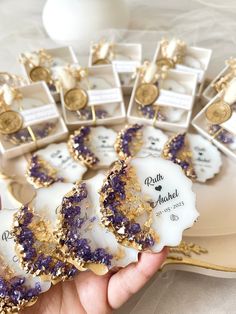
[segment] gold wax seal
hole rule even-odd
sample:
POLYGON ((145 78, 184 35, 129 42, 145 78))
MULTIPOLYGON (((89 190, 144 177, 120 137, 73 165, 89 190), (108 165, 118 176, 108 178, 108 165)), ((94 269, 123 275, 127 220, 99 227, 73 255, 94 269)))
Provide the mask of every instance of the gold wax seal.
POLYGON ((14 133, 18 131, 22 128, 23 123, 23 119, 20 113, 10 110, 12 111, 6 111, 1 113, 0 116, 0 133, 5 135, 9 135, 14 133))
POLYGON ((66 92, 66 93, 64 97, 65 107, 70 111, 77 111, 82 109, 87 105, 88 101, 88 96, 87 92, 83 89, 79 88, 75 88, 66 92))
POLYGON ((109 59, 108 58, 104 58, 102 59, 98 59, 93 62, 93 65, 103 65, 110 64, 111 63, 109 59))
POLYGON ((51 81, 51 76, 50 71, 46 68, 41 66, 37 66, 32 69, 29 74, 30 77, 33 82, 44 81, 47 83, 50 83, 51 81))
POLYGON ((175 66, 174 61, 172 59, 168 58, 161 58, 159 59, 158 59, 156 63, 158 67, 162 68, 163 66, 167 66, 169 68, 174 68, 175 66))
POLYGON ((205 114, 208 121, 214 124, 220 124, 226 121, 230 118, 232 114, 232 110, 230 105, 222 101, 218 101, 209 106, 206 110, 205 114))
POLYGON ((159 90, 157 86, 153 84, 148 83, 144 83, 140 85, 139 85, 136 91, 135 96, 135 100, 138 104, 146 106, 149 105, 153 104, 157 99, 159 95, 159 90))

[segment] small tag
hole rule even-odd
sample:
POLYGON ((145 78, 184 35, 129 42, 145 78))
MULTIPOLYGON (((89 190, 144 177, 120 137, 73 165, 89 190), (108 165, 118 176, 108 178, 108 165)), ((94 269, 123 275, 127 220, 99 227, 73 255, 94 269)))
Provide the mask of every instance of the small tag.
POLYGON ((192 106, 193 97, 189 95, 177 93, 172 91, 166 91, 168 90, 161 89, 159 98, 157 100, 154 105, 163 105, 176 107, 181 108, 187 110, 191 110, 192 106))
POLYGON ((236 113, 235 110, 232 114, 231 118, 227 121, 221 124, 222 127, 229 132, 234 134, 235 136, 236 134, 236 113))
POLYGON ((139 61, 123 60, 113 60, 113 62, 112 62, 115 67, 115 68, 118 73, 134 73, 139 65, 140 67, 140 63, 139 61))
POLYGON ((112 89, 96 90, 89 90, 87 91, 89 98, 89 105, 91 106, 105 104, 114 103, 118 103, 123 101, 122 93, 120 88, 110 88, 112 89))
POLYGON ((36 108, 33 108, 20 111, 20 113, 23 117, 24 121, 24 127, 44 122, 49 120, 54 119, 59 117, 59 113, 55 105, 51 104, 47 104, 49 105, 40 106, 36 108))
POLYGON ((203 81, 205 71, 204 70, 190 67, 180 64, 177 64, 176 67, 177 70, 183 71, 189 73, 197 74, 197 78, 199 84, 200 83, 203 81))

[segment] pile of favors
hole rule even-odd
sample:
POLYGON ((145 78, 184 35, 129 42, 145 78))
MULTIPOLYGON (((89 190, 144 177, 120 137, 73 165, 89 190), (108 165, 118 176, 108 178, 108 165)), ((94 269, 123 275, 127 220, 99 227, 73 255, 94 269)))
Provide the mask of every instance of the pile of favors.
POLYGON ((0 232, 0 313, 16 313, 37 301, 39 295, 49 290, 51 286, 66 280, 71 280, 82 271, 91 271, 98 275, 104 275, 114 267, 123 267, 138 261, 139 252, 146 251, 152 253, 160 252, 164 246, 176 247, 181 243, 183 231, 191 227, 199 216, 196 206, 196 195, 192 190, 193 182, 203 184, 220 173, 222 162, 221 151, 236 160, 236 59, 230 58, 226 61, 226 68, 206 88, 206 76, 212 53, 210 49, 188 46, 184 41, 177 39, 162 39, 157 45, 153 60, 142 62, 142 46, 138 44, 125 44, 103 41, 91 44, 88 68, 81 67, 72 48, 64 47, 22 53, 19 58, 23 73, 23 77, 0 71, 0 146, 2 164, 12 163, 12 170, 2 167, 0 182, 1 189, 0 232), (201 111, 192 119, 193 108, 201 101, 201 111), (199 134, 187 132, 191 123, 199 134), (13 165, 17 165, 20 174, 15 175, 13 165), (129 104, 125 103, 124 98, 129 99, 129 104))

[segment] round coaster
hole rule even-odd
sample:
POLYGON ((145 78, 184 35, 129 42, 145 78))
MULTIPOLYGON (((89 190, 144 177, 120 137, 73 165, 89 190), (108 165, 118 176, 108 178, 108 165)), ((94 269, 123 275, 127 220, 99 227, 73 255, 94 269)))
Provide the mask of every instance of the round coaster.
POLYGON ((116 140, 115 147, 116 151, 120 158, 124 159, 130 157, 144 157, 149 155, 153 155, 159 157, 161 154, 165 143, 167 142, 168 138, 162 131, 151 126, 146 126, 135 124, 126 127, 122 130, 119 133, 116 140))
POLYGON ((29 162, 27 170, 26 175, 28 182, 32 184, 35 188, 46 187, 54 183, 59 181, 68 182, 72 183, 76 181, 80 181, 87 169, 82 163, 77 162, 71 157, 66 143, 61 143, 59 144, 51 144, 44 149, 38 150, 31 158, 29 162))
MULTIPOLYGON (((99 174, 89 180, 87 180, 80 184, 76 184, 68 190, 68 186, 62 183, 58 183, 50 188, 52 194, 56 193, 58 201, 60 200, 60 206, 57 207, 58 218, 58 222, 56 235, 62 251, 66 254, 68 261, 76 266, 80 270, 90 269, 97 274, 102 275, 106 273, 113 267, 123 267, 138 260, 138 252, 131 248, 126 248, 118 244, 113 234, 109 232, 102 226, 100 217, 99 194, 98 192, 105 178, 104 174, 99 174), (60 187, 61 195, 57 191, 60 187)), ((55 207, 50 209, 55 212, 55 207)))
POLYGON ((158 252, 162 250, 164 246, 177 246, 181 241, 183 231, 192 226, 198 215, 195 205, 195 195, 192 191, 192 182, 184 174, 179 166, 169 161, 159 158, 150 156, 143 158, 136 158, 129 161, 117 161, 108 173, 100 192, 100 200, 102 219, 104 226, 115 235, 119 243, 124 245, 133 247, 141 251, 146 250, 150 250, 154 252, 158 252))
POLYGON ((77 130, 74 134, 70 136, 68 143, 69 150, 72 156, 75 160, 80 161, 90 168, 96 169, 98 168, 109 167, 117 158, 114 147, 115 142, 117 134, 114 130, 98 126, 100 127, 82 127, 77 130))

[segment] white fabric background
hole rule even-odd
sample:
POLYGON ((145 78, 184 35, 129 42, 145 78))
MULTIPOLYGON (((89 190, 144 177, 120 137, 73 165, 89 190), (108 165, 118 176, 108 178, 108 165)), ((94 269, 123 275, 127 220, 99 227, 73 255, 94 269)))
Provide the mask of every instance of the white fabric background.
MULTIPOLYGON (((190 44, 213 48, 214 52, 211 67, 210 76, 215 75, 223 66, 223 60, 232 55, 236 56, 236 1, 206 0, 178 0, 167 0, 163 1, 157 0, 129 0, 128 3, 132 10, 130 26, 131 30, 140 30, 140 32, 132 31, 126 34, 125 40, 142 41, 145 45, 144 54, 146 58, 153 55, 157 40, 163 35, 173 35, 182 37, 190 44)), ((121 309, 116 313, 125 314, 157 313, 162 314, 232 314, 236 313, 236 280, 212 278, 195 274, 174 271, 157 275, 146 287, 121 309)), ((16 57, 20 52, 35 48, 49 47, 54 45, 46 36, 41 23, 41 11, 45 0, 0 0, 0 71, 6 70, 21 73, 16 57)), ((79 56, 82 60, 86 60, 84 56, 79 56)), ((119 40, 120 33, 116 36, 119 40)))

